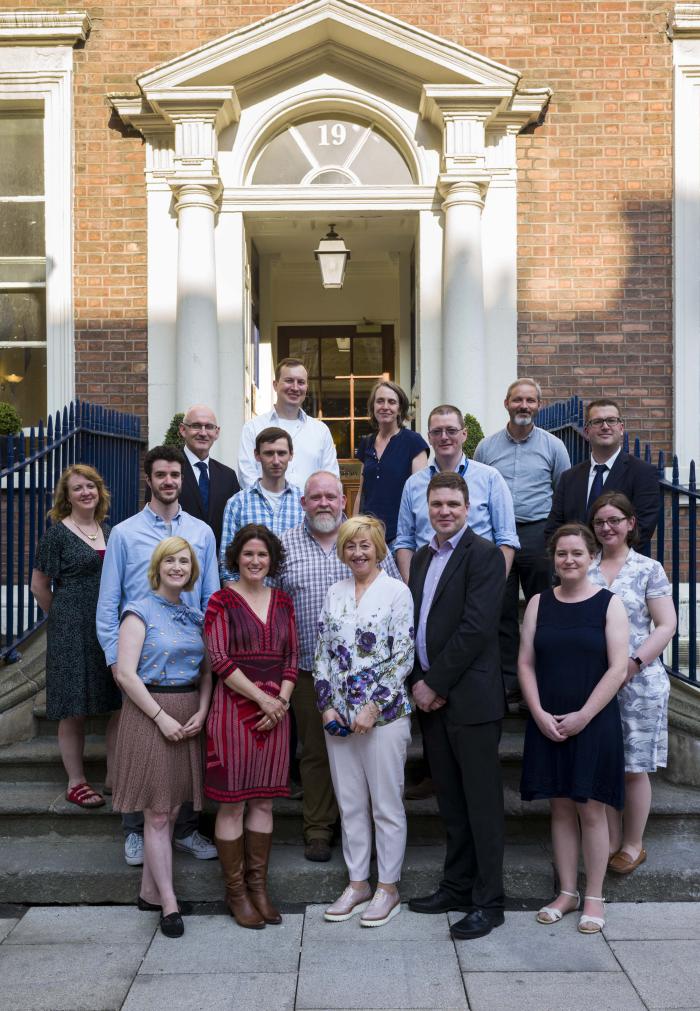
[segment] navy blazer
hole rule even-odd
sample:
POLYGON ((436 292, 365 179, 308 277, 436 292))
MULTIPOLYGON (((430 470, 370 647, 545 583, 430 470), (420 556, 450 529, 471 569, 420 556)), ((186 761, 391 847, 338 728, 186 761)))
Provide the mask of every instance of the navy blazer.
MULTIPOLYGON (((604 484, 604 491, 618 491, 624 493, 631 502, 636 512, 640 539, 638 550, 648 554, 650 541, 657 526, 660 503, 660 493, 658 475, 656 468, 631 454, 620 452, 604 484)), ((545 526, 545 540, 547 541, 558 527, 565 523, 577 521, 588 524, 587 501, 590 458, 565 471, 561 476, 554 494, 550 513, 545 526)))
MULTIPOLYGON (((502 601, 506 580, 504 556, 497 546, 467 528, 453 552, 438 583, 427 620, 426 641, 429 670, 424 674, 417 656, 410 680, 412 684, 421 679, 439 695, 447 700, 450 721, 468 725, 500 720, 505 714, 505 699, 500 660, 499 629, 502 601)), ((429 546, 425 545, 414 554, 411 562, 409 584, 414 600, 415 627, 418 628, 424 585, 432 554, 429 546)))

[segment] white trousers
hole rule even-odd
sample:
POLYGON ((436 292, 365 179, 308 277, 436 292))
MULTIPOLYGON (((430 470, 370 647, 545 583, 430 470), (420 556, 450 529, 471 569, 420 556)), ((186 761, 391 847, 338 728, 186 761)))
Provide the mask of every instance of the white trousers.
POLYGON ((362 881, 369 877, 373 821, 375 832, 379 881, 388 884, 398 882, 406 849, 407 825, 403 803, 404 769, 411 734, 409 717, 402 717, 390 723, 374 728, 366 735, 352 734, 345 738, 325 736, 333 785, 341 817, 343 853, 351 880, 362 881))

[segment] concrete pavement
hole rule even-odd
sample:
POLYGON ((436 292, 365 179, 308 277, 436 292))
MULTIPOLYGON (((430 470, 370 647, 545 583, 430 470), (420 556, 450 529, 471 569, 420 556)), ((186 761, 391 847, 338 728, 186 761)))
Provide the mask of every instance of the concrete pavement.
POLYGON ((642 1009, 700 1009, 700 903, 609 904, 604 935, 586 937, 577 933, 575 914, 552 926, 537 925, 532 911, 507 912, 505 925, 478 941, 454 943, 448 936, 448 916, 419 916, 406 909, 383 929, 361 929, 357 918, 342 924, 325 924, 322 905, 310 905, 285 914, 283 925, 259 931, 241 930, 228 916, 208 906, 185 919, 185 937, 171 941, 160 935, 157 916, 126 906, 0 907, 0 1011, 146 1011, 163 1007, 171 1011, 293 1011, 348 1011, 352 1009, 449 1009, 453 1011, 638 1011, 642 1009))

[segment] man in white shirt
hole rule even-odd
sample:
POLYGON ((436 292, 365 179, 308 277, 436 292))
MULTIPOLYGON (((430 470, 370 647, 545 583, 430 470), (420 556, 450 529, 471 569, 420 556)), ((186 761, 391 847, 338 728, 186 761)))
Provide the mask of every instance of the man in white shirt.
POLYGON ((313 472, 324 471, 339 475, 337 456, 330 430, 324 423, 307 415, 301 408, 308 391, 308 373, 302 361, 288 357, 277 364, 273 385, 276 395, 276 402, 272 411, 252 418, 244 425, 241 435, 239 454, 239 478, 243 488, 251 487, 261 475, 261 467, 255 456, 255 438, 263 429, 273 426, 281 428, 291 436, 293 444, 293 456, 286 475, 287 480, 303 492, 306 480, 313 472))

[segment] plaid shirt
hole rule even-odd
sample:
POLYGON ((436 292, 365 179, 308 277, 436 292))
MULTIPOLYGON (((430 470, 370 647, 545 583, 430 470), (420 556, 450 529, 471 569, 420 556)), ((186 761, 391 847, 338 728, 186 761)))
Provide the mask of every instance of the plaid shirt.
POLYGON ((237 533, 242 527, 250 523, 264 525, 279 537, 288 529, 300 523, 303 517, 303 511, 301 505, 301 492, 297 487, 287 482, 277 510, 273 509, 260 487, 260 479, 253 486, 237 493, 228 500, 223 517, 221 545, 219 555, 219 565, 221 580, 237 580, 239 576, 226 570, 225 559, 226 549, 237 533))
MULTIPOLYGON (((331 585, 350 576, 350 569, 338 559, 335 543, 327 554, 312 534, 305 521, 283 533, 281 538, 285 551, 284 566, 277 580, 279 587, 289 594, 294 604, 297 630, 300 669, 312 671, 318 634, 318 622, 327 592, 331 585)), ((389 552, 380 567, 390 576, 397 579, 401 578, 393 557, 389 552)))

